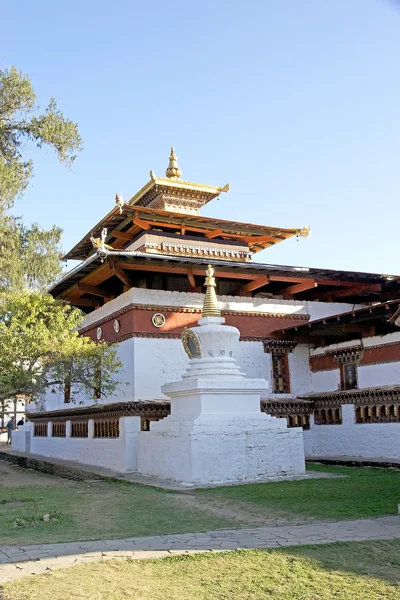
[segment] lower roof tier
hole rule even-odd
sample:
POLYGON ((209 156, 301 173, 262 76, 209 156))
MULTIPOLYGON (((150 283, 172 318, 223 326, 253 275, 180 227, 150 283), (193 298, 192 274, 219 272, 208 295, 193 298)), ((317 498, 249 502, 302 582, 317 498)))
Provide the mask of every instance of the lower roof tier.
POLYGON ((107 250, 97 252, 64 276, 50 290, 51 295, 64 299, 88 312, 98 307, 133 287, 185 292, 204 292, 205 271, 208 264, 213 264, 217 281, 217 291, 218 295, 249 296, 331 302, 340 302, 361 304, 379 302, 400 298, 400 276, 389 276, 377 274, 264 264, 252 262, 233 261, 208 257, 199 258, 158 254, 148 254, 138 251, 122 251, 107 250))

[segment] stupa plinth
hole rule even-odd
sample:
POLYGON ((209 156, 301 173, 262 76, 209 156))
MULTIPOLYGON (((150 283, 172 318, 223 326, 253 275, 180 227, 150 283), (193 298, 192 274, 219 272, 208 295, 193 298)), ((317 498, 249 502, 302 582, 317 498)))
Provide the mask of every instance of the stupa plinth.
POLYGON ((183 330, 182 341, 190 362, 182 380, 163 385, 162 390, 171 400, 171 415, 161 421, 152 423, 150 431, 140 433, 139 443, 138 468, 140 473, 192 485, 201 485, 265 480, 278 476, 305 473, 304 461, 303 436, 301 428, 287 429, 286 420, 269 416, 260 412, 260 394, 269 387, 266 379, 248 379, 240 369, 234 357, 234 353, 240 336, 239 329, 224 324, 215 291, 216 286, 212 267, 208 266, 206 284, 207 288, 202 317, 198 322, 198 327, 183 330))

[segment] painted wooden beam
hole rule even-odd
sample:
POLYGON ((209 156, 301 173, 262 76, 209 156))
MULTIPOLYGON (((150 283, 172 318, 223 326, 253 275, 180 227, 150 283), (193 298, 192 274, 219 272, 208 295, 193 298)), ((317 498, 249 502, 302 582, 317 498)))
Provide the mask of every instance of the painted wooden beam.
POLYGON ((122 232, 116 229, 114 230, 113 230, 110 236, 110 237, 114 237, 119 240, 126 241, 132 241, 133 239, 133 235, 127 232, 122 232))
POLYGON ((113 299, 114 296, 110 294, 98 286, 90 285, 81 282, 77 284, 79 290, 85 293, 88 293, 103 298, 104 300, 108 300, 113 299))
POLYGON ((270 279, 268 276, 262 275, 264 276, 260 276, 252 281, 245 284, 241 287, 239 291, 246 292, 251 292, 260 288, 270 283, 270 279))
POLYGON ((196 284, 194 275, 191 269, 189 269, 187 274, 188 276, 188 278, 191 288, 196 288, 196 284))
POLYGON ((329 290, 329 292, 322 292, 318 295, 318 299, 323 300, 325 299, 325 296, 332 297, 335 299, 345 297, 354 296, 358 296, 363 293, 379 293, 381 290, 381 284, 370 284, 364 285, 357 285, 353 287, 347 287, 343 289, 333 290, 329 290))
POLYGON ((72 297, 62 297, 61 299, 67 302, 72 305, 87 307, 92 307, 96 308, 100 306, 101 304, 99 300, 92 299, 86 298, 75 297, 71 296, 72 297))
POLYGON ((282 290, 282 294, 285 299, 296 294, 318 287, 318 284, 313 279, 309 279, 302 282, 288 287, 282 290))
POLYGON ((147 221, 145 221, 136 217, 132 221, 134 224, 144 230, 148 230, 152 228, 151 224, 147 221))
POLYGON ((214 229, 216 230, 205 233, 205 237, 209 239, 211 239, 222 235, 223 234, 223 230, 220 228, 218 229, 214 229))
MULTIPOLYGON (((112 263, 111 269, 112 273, 116 275, 124 285, 126 287, 128 287, 128 289, 132 287, 132 284, 128 275, 124 272, 122 268, 114 263, 112 263)), ((126 290, 124 289, 124 291, 128 291, 126 290)))

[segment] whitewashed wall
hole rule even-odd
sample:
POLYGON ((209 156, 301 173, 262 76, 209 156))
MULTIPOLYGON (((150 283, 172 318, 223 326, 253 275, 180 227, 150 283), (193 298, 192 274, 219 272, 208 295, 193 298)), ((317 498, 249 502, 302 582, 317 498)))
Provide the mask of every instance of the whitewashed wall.
POLYGON ((340 373, 339 368, 334 370, 313 372, 310 373, 311 377, 311 386, 310 393, 319 393, 331 391, 335 391, 340 389, 340 373))
POLYGON ((359 388, 364 388, 381 386, 392 385, 400 385, 400 362, 390 362, 392 363, 387 363, 368 365, 358 367, 358 384, 359 388))
POLYGON ((355 424, 354 405, 342 405, 342 411, 343 425, 315 425, 312 416, 310 430, 304 432, 305 457, 330 457, 334 456, 349 457, 357 456, 367 458, 389 458, 400 459, 400 423, 355 424))
MULTIPOLYGON (((67 438, 51 437, 51 425, 49 424, 47 437, 34 437, 33 432, 33 426, 30 442, 30 453, 38 455, 66 460, 94 466, 100 466, 122 472, 137 470, 137 437, 140 430, 140 417, 121 417, 120 422, 120 438, 93 438, 93 421, 89 419, 89 438, 69 438, 70 422, 67 422, 67 438)), ((21 441, 16 439, 15 450, 21 450, 21 441)))

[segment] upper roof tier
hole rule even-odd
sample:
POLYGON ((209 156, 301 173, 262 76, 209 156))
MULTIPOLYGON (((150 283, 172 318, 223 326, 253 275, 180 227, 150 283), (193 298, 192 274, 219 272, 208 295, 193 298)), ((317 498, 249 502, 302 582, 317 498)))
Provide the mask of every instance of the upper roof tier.
MULTIPOLYGON (((250 260, 252 254, 295 235, 307 236, 310 231, 306 228, 278 228, 204 217, 200 216, 200 208, 212 199, 229 190, 229 185, 218 187, 180 180, 181 173, 173 146, 172 146, 165 177, 157 177, 152 170, 150 174, 150 181, 126 203, 118 193, 115 201, 117 206, 110 212, 66 254, 65 259, 85 260, 103 240, 113 250, 128 249, 133 241, 145 231, 153 234, 180 235, 180 239, 176 238, 177 245, 192 236, 191 244, 185 252, 197 252, 192 243, 206 241, 209 246, 222 243, 247 246, 239 249, 229 248, 232 253, 232 258, 240 259, 246 255, 246 259, 250 260)), ((169 238, 166 242, 172 247, 168 250, 173 252, 176 244, 169 238)), ((147 246, 152 247, 149 240, 147 246)))
POLYGON ((100 239, 102 229, 107 229, 107 236, 105 241, 113 250, 121 250, 130 245, 134 239, 144 231, 162 231, 179 234, 181 242, 184 237, 196 235, 199 239, 212 240, 226 240, 245 243, 252 254, 295 235, 308 236, 308 229, 280 228, 257 225, 211 218, 201 216, 142 207, 137 205, 125 205, 120 209, 115 208, 109 213, 66 254, 65 259, 85 260, 94 250, 93 240, 100 239))
POLYGON ((157 177, 153 171, 150 171, 150 181, 135 194, 129 201, 128 205, 134 205, 198 215, 201 207, 224 192, 229 191, 229 183, 223 187, 219 187, 191 182, 180 179, 182 172, 178 165, 177 157, 172 146, 169 160, 169 164, 166 170, 166 177, 157 177))

